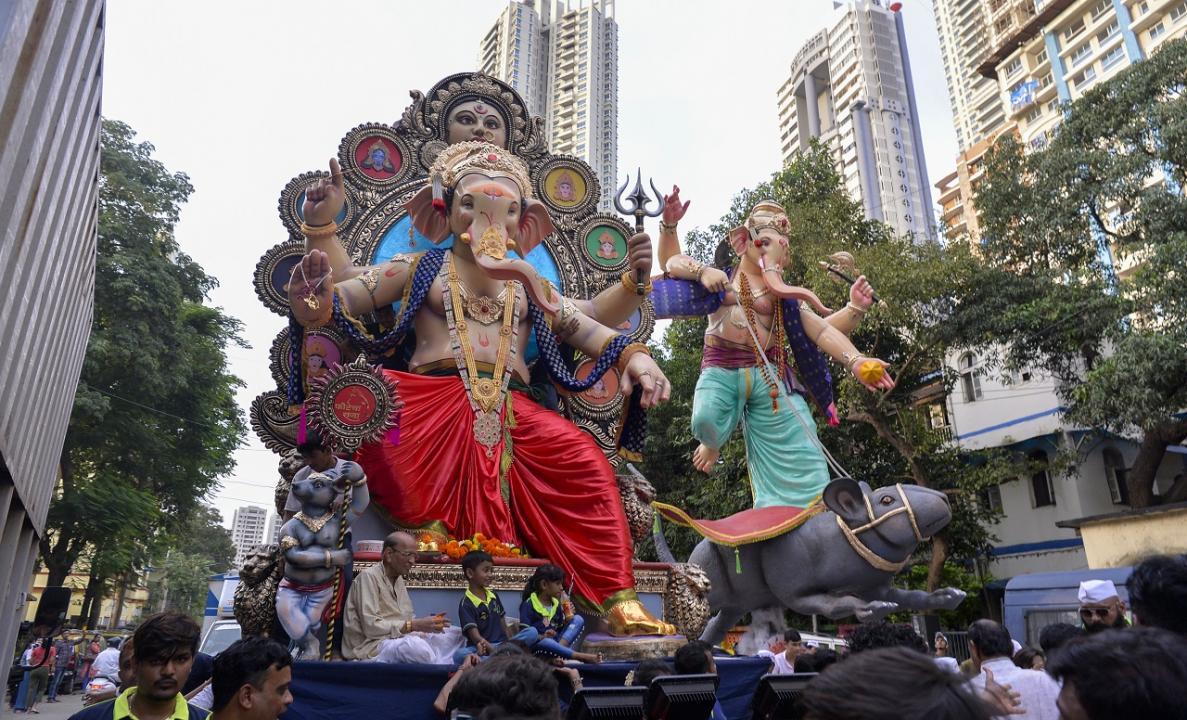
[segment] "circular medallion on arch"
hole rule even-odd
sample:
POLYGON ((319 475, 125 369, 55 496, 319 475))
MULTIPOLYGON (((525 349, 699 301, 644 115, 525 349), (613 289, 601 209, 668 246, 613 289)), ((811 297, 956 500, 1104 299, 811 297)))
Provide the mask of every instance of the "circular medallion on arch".
MULTIPOLYGON (((301 367, 307 394, 311 383, 326 375, 334 365, 349 363, 357 357, 358 352, 350 343, 344 334, 331 324, 314 328, 305 328, 304 333, 304 345, 300 350, 298 361, 301 367)), ((291 344, 287 326, 279 332, 270 348, 270 368, 274 379, 280 388, 286 388, 291 372, 291 344)))
MULTIPOLYGON (((612 368, 605 373, 592 387, 571 397, 576 404, 590 411, 600 414, 608 412, 616 412, 623 402, 619 394, 620 380, 617 370, 612 368)), ((588 378, 594 366, 594 361, 587 359, 578 364, 574 374, 580 381, 588 378)))
POLYGON ((533 169, 532 174, 536 195, 551 211, 568 215, 578 215, 594 211, 600 196, 600 186, 590 167, 578 158, 567 156, 554 156, 533 169))
MULTIPOLYGON (((305 172, 290 180, 282 191, 278 205, 279 214, 285 226, 294 237, 302 237, 300 227, 304 220, 303 208, 306 189, 319 179, 329 178, 329 171, 305 172)), ((341 230, 350 224, 354 217, 357 205, 353 192, 352 182, 348 180, 345 184, 345 202, 335 221, 341 230)))
POLYGON ((633 233, 628 225, 616 216, 605 214, 598 214, 587 219, 577 230, 575 238, 582 248, 584 259, 595 268, 602 271, 620 271, 627 267, 629 260, 627 240, 633 233))
POLYGON ((304 241, 296 237, 292 237, 287 241, 276 245, 266 252, 257 263, 253 282, 257 295, 266 308, 279 315, 287 316, 289 312, 289 303, 287 289, 292 273, 304 254, 304 241))
POLYGON ((412 153, 406 141, 395 133, 389 126, 381 124, 368 124, 356 127, 345 136, 339 149, 339 160, 348 183, 381 186, 396 184, 408 178, 416 164, 411 161, 412 153))

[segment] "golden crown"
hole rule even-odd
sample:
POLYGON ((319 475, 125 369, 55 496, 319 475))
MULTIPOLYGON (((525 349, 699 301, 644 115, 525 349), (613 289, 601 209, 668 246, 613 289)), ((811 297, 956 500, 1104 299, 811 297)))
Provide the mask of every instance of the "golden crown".
POLYGON ((518 158, 502 148, 489 143, 474 141, 454 143, 440 152, 430 171, 430 176, 439 180, 444 186, 455 187, 460 178, 468 174, 481 174, 494 178, 506 178, 516 182, 524 199, 533 197, 532 186, 526 165, 518 158))
POLYGON ((755 205, 747 219, 746 226, 753 236, 768 228, 773 229, 778 233, 786 237, 788 233, 790 224, 785 209, 774 201, 764 200, 755 205))

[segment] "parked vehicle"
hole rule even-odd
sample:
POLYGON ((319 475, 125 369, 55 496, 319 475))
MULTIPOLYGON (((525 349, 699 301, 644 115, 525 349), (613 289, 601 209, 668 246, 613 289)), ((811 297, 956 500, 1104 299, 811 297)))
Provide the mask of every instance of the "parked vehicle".
POLYGON ((1127 601, 1128 595, 1125 585, 1133 568, 1127 567, 1117 568, 1027 574, 1012 577, 1006 585, 1003 608, 1003 622, 1014 639, 1021 643, 1037 647, 1040 630, 1048 625, 1061 622, 1080 626, 1078 592, 1081 581, 1090 579, 1111 580, 1116 585, 1120 598, 1127 601))
POLYGON ((216 620, 208 628, 202 638, 198 651, 214 657, 242 637, 242 632, 239 624, 236 620, 230 619, 228 620, 216 620))

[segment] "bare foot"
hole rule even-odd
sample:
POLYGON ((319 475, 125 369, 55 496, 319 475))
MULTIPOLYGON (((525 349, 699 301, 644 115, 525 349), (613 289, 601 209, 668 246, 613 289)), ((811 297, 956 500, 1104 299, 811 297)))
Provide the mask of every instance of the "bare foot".
POLYGON ((702 472, 709 473, 717 461, 720 455, 720 450, 710 448, 702 443, 695 450, 693 456, 693 461, 694 467, 702 472))
POLYGON ((603 661, 602 653, 594 654, 578 652, 573 652, 573 659, 577 660, 583 663, 592 664, 596 664, 603 661))

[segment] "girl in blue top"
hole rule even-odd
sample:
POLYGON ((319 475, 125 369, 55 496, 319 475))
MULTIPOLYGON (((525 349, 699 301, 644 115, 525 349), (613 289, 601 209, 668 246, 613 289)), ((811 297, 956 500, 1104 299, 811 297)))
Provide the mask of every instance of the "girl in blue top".
POLYGON ((566 622, 565 614, 561 609, 560 597, 563 592, 564 571, 556 565, 546 564, 537 568, 525 587, 519 613, 520 622, 535 629, 539 634, 539 639, 531 646, 532 652, 588 663, 599 663, 602 656, 574 651, 570 646, 580 635, 584 626, 583 617, 575 615, 566 622))

